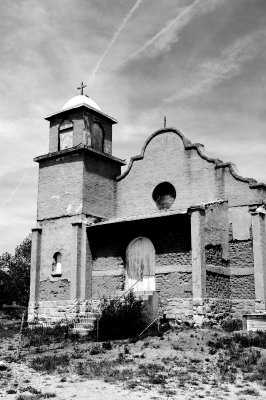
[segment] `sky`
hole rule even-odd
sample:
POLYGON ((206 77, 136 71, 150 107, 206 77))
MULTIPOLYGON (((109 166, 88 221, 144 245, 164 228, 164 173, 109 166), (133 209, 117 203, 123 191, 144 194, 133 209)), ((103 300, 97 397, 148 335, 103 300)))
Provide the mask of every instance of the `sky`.
POLYGON ((167 116, 167 126, 180 129, 190 141, 204 143, 207 154, 236 164, 241 175, 254 178, 261 182, 266 182, 266 72, 266 0, 64 0, 0 0, 1 23, 0 28, 0 140, 0 254, 7 251, 12 253, 36 225, 36 210, 38 175, 38 165, 33 162, 33 157, 48 153, 48 123, 43 117, 60 109, 68 99, 78 94, 77 87, 82 80, 88 85, 85 91, 101 108, 103 112, 118 119, 119 123, 114 126, 113 141, 113 154, 123 159, 139 154, 146 138, 155 131, 163 127, 163 118, 167 116))

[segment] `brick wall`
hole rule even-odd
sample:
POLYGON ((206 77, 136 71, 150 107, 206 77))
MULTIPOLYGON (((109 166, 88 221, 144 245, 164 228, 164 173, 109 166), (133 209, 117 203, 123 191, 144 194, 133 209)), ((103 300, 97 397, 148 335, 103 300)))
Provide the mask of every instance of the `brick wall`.
POLYGON ((232 298, 241 299, 253 299, 256 297, 255 296, 254 275, 242 276, 238 276, 232 275, 230 278, 231 290, 232 294, 232 298))
POLYGON ((47 218, 53 218, 65 215, 72 215, 82 213, 82 204, 83 198, 82 187, 83 183, 82 179, 83 175, 83 168, 82 155, 75 153, 52 159, 45 160, 40 163, 39 176, 38 201, 38 214, 37 219, 40 220, 47 218))
POLYGON ((244 268, 249 267, 253 267, 254 263, 253 253, 252 240, 238 241, 234 240, 236 241, 232 241, 229 243, 230 259, 230 266, 233 267, 244 268))
POLYGON ((124 282, 124 278, 121 274, 121 276, 109 276, 93 277, 92 280, 92 297, 96 299, 100 299, 105 296, 109 297, 110 296, 115 296, 116 291, 122 291, 124 282))
POLYGON ((206 282, 206 293, 208 298, 221 298, 221 299, 225 298, 229 299, 231 295, 230 278, 230 276, 226 275, 218 274, 207 271, 206 282))
POLYGON ((107 158, 104 158, 96 154, 90 153, 84 153, 84 167, 83 190, 83 212, 86 214, 102 216, 108 218, 113 217, 115 213, 116 199, 116 186, 115 177, 119 175, 121 168, 119 164, 107 158))
POLYGON ((224 263, 223 256, 223 252, 221 244, 214 245, 208 244, 210 245, 205 246, 205 256, 206 264, 210 264, 218 266, 222 266, 224 263))
POLYGON ((159 293, 161 302, 170 298, 187 298, 192 297, 192 274, 183 272, 171 272, 173 273, 160 274, 156 274, 156 289, 159 293))

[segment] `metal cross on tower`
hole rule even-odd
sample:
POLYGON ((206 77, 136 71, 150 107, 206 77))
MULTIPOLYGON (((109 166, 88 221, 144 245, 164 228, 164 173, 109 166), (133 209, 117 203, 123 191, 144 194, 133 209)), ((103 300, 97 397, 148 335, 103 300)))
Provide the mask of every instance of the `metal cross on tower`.
POLYGON ((87 88, 87 85, 84 85, 82 81, 80 87, 76 87, 78 88, 76 89, 81 91, 80 94, 83 95, 83 90, 86 86, 87 88))
POLYGON ((166 126, 166 116, 164 116, 164 129, 166 126))

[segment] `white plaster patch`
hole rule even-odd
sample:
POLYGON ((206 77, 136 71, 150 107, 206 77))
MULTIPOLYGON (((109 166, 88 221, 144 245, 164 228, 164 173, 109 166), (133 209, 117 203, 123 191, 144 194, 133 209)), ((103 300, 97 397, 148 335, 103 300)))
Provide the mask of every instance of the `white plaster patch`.
POLYGON ((229 211, 229 215, 230 223, 232 223, 233 237, 233 239, 238 240, 246 240, 250 239, 250 235, 251 217, 247 206, 243 207, 235 207, 230 209, 229 211))
POLYGON ((76 210, 76 213, 80 213, 82 210, 82 204, 81 202, 79 206, 76 210))
POLYGON ((52 198, 54 200, 56 200, 60 201, 60 196, 58 195, 53 195, 52 198))
POLYGON ((69 204, 66 211, 68 212, 66 213, 70 213, 72 209, 72 205, 70 204, 69 204))

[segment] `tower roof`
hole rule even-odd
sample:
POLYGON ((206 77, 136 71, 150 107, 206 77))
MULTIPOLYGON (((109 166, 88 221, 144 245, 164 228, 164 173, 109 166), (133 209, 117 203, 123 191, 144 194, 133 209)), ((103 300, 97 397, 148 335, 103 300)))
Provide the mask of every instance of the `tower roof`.
POLYGON ((63 110, 79 106, 84 105, 86 105, 99 111, 101 111, 100 107, 97 104, 97 103, 92 100, 89 96, 85 95, 78 95, 73 97, 66 102, 62 108, 62 110, 63 110))
POLYGON ((89 96, 82 94, 73 97, 67 101, 64 105, 60 110, 49 115, 44 118, 49 121, 50 120, 56 116, 63 115, 63 114, 68 115, 69 111, 80 108, 87 109, 91 110, 92 112, 102 116, 103 117, 107 119, 113 124, 117 123, 116 119, 102 112, 100 108, 89 96))

